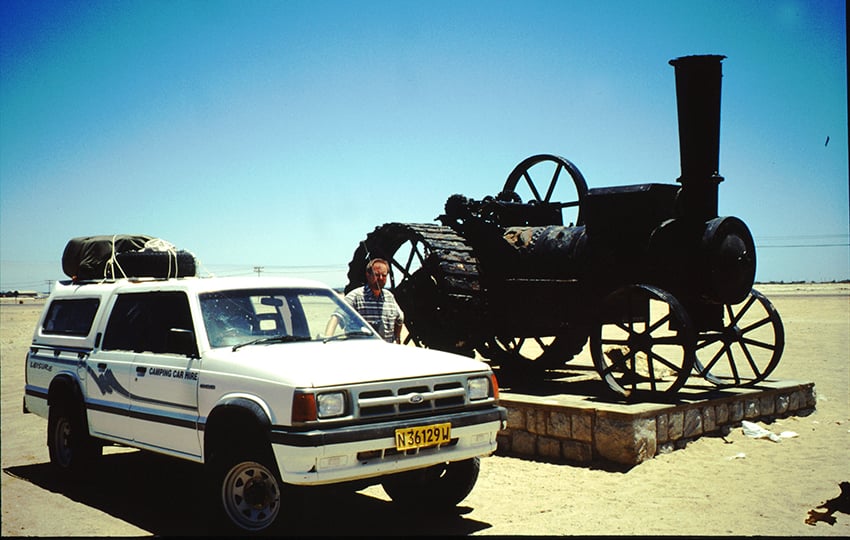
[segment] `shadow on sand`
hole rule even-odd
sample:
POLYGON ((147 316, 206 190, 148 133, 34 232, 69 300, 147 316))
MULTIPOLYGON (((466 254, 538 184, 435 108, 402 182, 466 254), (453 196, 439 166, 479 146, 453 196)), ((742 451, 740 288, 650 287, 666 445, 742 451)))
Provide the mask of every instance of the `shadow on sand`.
MULTIPOLYGON (((217 535, 226 533, 216 526, 207 503, 209 497, 203 466, 146 452, 134 450, 104 455, 96 468, 85 476, 77 479, 59 477, 49 463, 7 467, 5 473, 104 512, 157 536, 217 535)), ((492 525, 462 517, 472 510, 461 505, 449 513, 427 514, 402 512, 396 505, 346 488, 345 487, 297 488, 275 527, 266 532, 268 536, 291 535, 355 535, 359 536, 466 535, 488 528, 492 525)))

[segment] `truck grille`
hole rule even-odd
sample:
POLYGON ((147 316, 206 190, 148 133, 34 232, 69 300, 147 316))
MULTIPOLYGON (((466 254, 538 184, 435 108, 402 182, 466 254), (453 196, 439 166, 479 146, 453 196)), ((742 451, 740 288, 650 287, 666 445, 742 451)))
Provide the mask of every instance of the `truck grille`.
POLYGON ((465 405, 466 391, 462 383, 457 381, 428 384, 401 385, 397 388, 385 388, 373 390, 364 390, 359 393, 356 400, 359 418, 367 418, 385 416, 404 416, 417 413, 444 410, 465 405))

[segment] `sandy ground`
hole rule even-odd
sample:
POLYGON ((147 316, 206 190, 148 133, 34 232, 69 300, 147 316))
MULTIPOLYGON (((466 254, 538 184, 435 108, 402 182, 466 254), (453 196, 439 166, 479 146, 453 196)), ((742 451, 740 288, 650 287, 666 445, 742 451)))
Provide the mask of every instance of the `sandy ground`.
MULTIPOLYGON (((704 437, 679 450, 662 455, 627 470, 616 470, 599 463, 587 465, 553 464, 500 456, 485 458, 476 488, 452 516, 398 514, 379 486, 352 493, 334 489, 312 490, 302 496, 296 513, 283 519, 277 534, 354 535, 699 535, 850 536, 850 505, 845 497, 842 507, 809 524, 811 512, 839 497, 841 483, 850 479, 850 285, 758 285, 779 310, 787 333, 784 357, 771 378, 814 382, 818 399, 816 411, 808 416, 783 418, 759 424, 775 433, 794 431, 798 436, 777 442, 746 437, 738 427, 724 437, 704 437)), ((203 504, 204 487, 198 466, 132 450, 110 449, 97 471, 79 483, 62 483, 51 474, 45 442, 46 421, 21 412, 24 358, 41 305, 30 299, 21 304, 4 303, 0 309, 0 377, 2 381, 2 536, 161 536, 210 534, 203 504)))

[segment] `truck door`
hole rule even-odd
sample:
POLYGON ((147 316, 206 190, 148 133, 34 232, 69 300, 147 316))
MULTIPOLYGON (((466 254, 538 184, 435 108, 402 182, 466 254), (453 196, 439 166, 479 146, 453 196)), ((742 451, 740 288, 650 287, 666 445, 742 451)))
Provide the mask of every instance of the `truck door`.
POLYGON ((197 429, 198 413, 197 395, 199 362, 196 345, 192 347, 193 353, 186 354, 186 339, 193 339, 194 333, 187 295, 179 290, 128 295, 136 298, 139 311, 145 314, 139 322, 137 330, 143 334, 137 345, 130 376, 130 415, 133 420, 133 437, 136 442, 186 456, 200 457, 200 442, 197 429))
POLYGON ((110 312, 109 319, 100 344, 86 360, 85 373, 89 427, 93 433, 113 439, 132 441, 133 437, 129 415, 130 405, 130 379, 135 353, 135 337, 132 330, 137 315, 123 294, 118 297, 110 312))

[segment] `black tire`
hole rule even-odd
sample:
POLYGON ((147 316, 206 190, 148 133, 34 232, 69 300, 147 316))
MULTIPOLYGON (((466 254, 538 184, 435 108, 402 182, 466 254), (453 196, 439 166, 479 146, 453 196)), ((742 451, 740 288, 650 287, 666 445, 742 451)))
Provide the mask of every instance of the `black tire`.
POLYGON ((64 473, 78 473, 86 471, 100 455, 102 450, 101 446, 89 435, 84 410, 81 405, 67 398, 58 400, 50 406, 48 422, 48 445, 51 464, 64 473))
POLYGON ((428 510, 445 510, 454 507, 469 495, 477 480, 480 469, 480 458, 476 457, 466 460, 442 464, 424 469, 397 474, 383 480, 382 487, 393 502, 407 508, 414 508, 428 510))
POLYGON ((482 302, 477 261, 470 246, 449 227, 431 224, 385 223, 367 235, 366 239, 360 243, 349 266, 347 292, 363 285, 366 262, 375 256, 385 259, 390 265, 388 289, 392 291, 405 316, 406 337, 402 343, 471 356, 482 332, 481 328, 487 318, 485 307, 482 302))
POLYGON ((162 278, 196 276, 196 258, 190 253, 182 250, 177 252, 155 251, 130 251, 116 254, 117 266, 113 269, 115 275, 107 275, 111 278, 132 277, 151 277, 162 278))
POLYGON ((270 451, 247 451, 231 450, 218 455, 211 466, 212 474, 212 490, 219 517, 227 529, 246 534, 259 533, 271 527, 279 517, 283 499, 283 484, 277 471, 277 467, 270 451))

